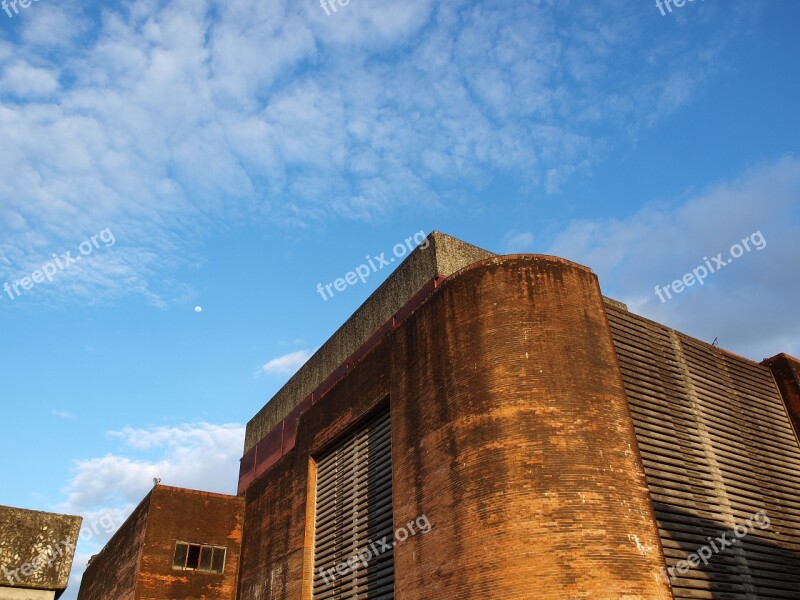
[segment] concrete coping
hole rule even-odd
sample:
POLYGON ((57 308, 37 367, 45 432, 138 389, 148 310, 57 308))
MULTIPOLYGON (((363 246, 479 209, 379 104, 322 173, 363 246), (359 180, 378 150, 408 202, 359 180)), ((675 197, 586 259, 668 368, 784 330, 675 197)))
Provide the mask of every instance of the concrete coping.
POLYGON ((334 371, 398 311, 421 289, 436 277, 449 276, 474 263, 498 255, 435 230, 428 236, 333 334, 247 424, 244 452, 248 451, 267 434, 330 375, 334 371))

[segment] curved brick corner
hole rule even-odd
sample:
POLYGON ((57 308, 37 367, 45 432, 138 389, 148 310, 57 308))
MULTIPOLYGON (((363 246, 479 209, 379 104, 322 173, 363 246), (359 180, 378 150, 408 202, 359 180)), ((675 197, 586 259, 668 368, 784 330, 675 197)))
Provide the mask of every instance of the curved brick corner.
POLYGON ((552 257, 519 256, 487 259, 449 278, 436 295, 397 334, 391 349, 392 410, 395 446, 395 521, 398 526, 424 512, 435 528, 427 536, 417 536, 396 548, 397 597, 405 600, 429 598, 621 598, 672 599, 668 584, 659 575, 664 559, 597 278, 586 268, 552 257))
POLYGON ((590 270, 561 259, 529 255, 486 259, 452 275, 415 311, 362 358, 321 400, 310 406, 300 419, 294 448, 260 476, 245 492, 247 506, 239 600, 308 598, 313 559, 314 482, 310 458, 327 447, 388 397, 391 406, 394 522, 397 529, 424 515, 433 529, 412 536, 395 547, 395 597, 401 600, 501 598, 505 600, 557 599, 672 600, 668 585, 660 576, 663 555, 599 286, 590 270))

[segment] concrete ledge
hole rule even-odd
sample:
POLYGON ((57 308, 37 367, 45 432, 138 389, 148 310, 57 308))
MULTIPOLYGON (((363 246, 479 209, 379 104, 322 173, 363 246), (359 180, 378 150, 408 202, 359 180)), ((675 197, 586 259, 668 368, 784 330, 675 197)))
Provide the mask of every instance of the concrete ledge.
POLYGON ((53 600, 55 597, 55 592, 51 591, 4 587, 0 586, 0 600, 53 600))
MULTIPOLYGON (((61 591, 67 587, 76 545, 83 517, 37 511, 4 506, 0 506, 0 571, 3 585, 20 589, 26 588, 31 598, 39 598, 31 590, 61 591)), ((9 596, 20 599, 28 596, 9 596)))
POLYGON ((437 276, 448 276, 471 264, 497 255, 442 233, 434 231, 397 268, 389 277, 322 346, 252 419, 247 423, 244 452, 248 451, 263 437, 267 434, 371 336, 373 332, 383 325, 425 285, 437 276))

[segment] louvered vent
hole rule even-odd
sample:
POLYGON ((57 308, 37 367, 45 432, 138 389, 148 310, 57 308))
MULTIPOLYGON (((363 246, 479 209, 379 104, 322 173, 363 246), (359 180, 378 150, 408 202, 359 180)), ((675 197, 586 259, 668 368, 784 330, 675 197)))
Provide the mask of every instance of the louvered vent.
POLYGON ((673 593, 676 600, 722 599, 731 600, 800 598, 800 449, 780 396, 768 368, 734 356, 628 312, 607 305, 609 319, 668 567, 673 568, 721 535, 736 539, 735 528, 762 509, 771 520, 768 528, 755 527, 746 536, 683 573, 674 570, 673 593))
POLYGON ((385 537, 385 544, 393 545, 391 434, 390 414, 388 407, 317 459, 317 479, 315 524, 313 600, 347 600, 354 599, 385 600, 394 598, 394 550, 377 543, 385 537), (371 554, 378 554, 363 562, 346 562, 361 552, 365 559, 367 548, 371 554))

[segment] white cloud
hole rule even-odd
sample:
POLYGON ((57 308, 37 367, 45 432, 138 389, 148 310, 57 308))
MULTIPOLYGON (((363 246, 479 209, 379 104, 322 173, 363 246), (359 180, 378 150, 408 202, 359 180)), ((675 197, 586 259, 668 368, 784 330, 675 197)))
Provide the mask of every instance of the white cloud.
POLYGON ((59 418, 68 419, 72 420, 76 418, 74 415, 66 411, 61 410, 57 409, 52 409, 51 414, 59 418))
POLYGON ((239 425, 218 425, 200 423, 168 427, 157 427, 142 429, 127 428, 109 433, 111 438, 120 440, 126 449, 125 454, 111 454, 101 457, 77 461, 74 467, 75 474, 67 487, 68 498, 64 510, 78 512, 139 501, 151 486, 154 477, 160 477, 165 485, 192 487, 225 493, 234 493, 245 428, 239 425), (156 452, 156 458, 132 458, 136 451, 156 452))
POLYGON ((258 375, 263 374, 280 375, 293 374, 310 358, 311 354, 309 351, 304 349, 286 354, 272 359, 260 367, 257 372, 258 375))
POLYGON ((650 206, 625 219, 585 220, 574 221, 555 238, 548 252, 589 266, 597 273, 604 293, 628 303, 632 310, 707 341, 718 338, 721 346, 757 360, 782 352, 799 354, 800 322, 792 318, 800 285, 800 157, 787 156, 773 163, 750 170, 734 180, 721 183, 674 206, 650 206), (753 250, 707 278, 703 286, 695 285, 663 303, 655 296, 655 285, 668 285, 718 253, 728 256, 730 247, 759 230, 768 243, 763 250, 753 250))
POLYGON ((23 20, 16 24, 21 30, 21 35, 26 44, 30 44, 42 47, 64 47, 75 41, 78 36, 88 31, 90 24, 80 13, 80 9, 74 0, 65 0, 57 4, 49 4, 46 9, 26 11, 23 20))
POLYGON ((9 66, 4 70, 2 79, 0 79, 0 93, 9 93, 19 96, 25 96, 29 98, 36 98, 50 95, 57 91, 59 86, 57 74, 46 69, 34 67, 23 62, 18 62, 9 66))
POLYGON ((532 249, 535 238, 534 234, 531 232, 518 232, 514 230, 508 233, 504 237, 503 244, 504 252, 508 254, 523 253, 528 252, 532 249))
POLYGON ((455 202, 507 172, 552 193, 567 178, 601 160, 620 127, 633 133, 668 115, 695 96, 737 32, 739 13, 709 6, 703 10, 714 18, 685 27, 713 27, 726 35, 674 37, 671 30, 642 31, 640 25, 651 13, 610 2, 563 6, 549 2, 509 3, 423 0, 355 2, 328 18, 316 3, 178 0, 161 3, 137 0, 120 9, 108 4, 96 18, 86 5, 39 7, 25 22, 18 45, 0 40, 0 132, 5 156, 0 168, 0 280, 17 280, 56 253, 75 246, 85 236, 110 226, 121 243, 52 285, 40 287, 25 300, 63 306, 64 299, 94 302, 134 294, 159 307, 181 301, 192 293, 176 274, 180 268, 199 262, 197 249, 214 225, 255 219, 304 228, 333 218, 377 220, 410 208, 422 210, 455 202), (640 56, 640 44, 654 49, 640 56))
POLYGON ((83 516, 84 520, 69 589, 63 598, 75 598, 80 584, 80 577, 90 556, 98 552, 153 486, 153 478, 161 477, 162 484, 231 494, 235 494, 239 463, 244 439, 244 427, 237 424, 218 425, 207 423, 197 423, 166 427, 127 428, 109 433, 110 438, 122 442, 121 452, 75 461, 74 474, 65 489, 67 500, 56 508, 61 512, 83 516))

